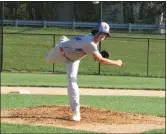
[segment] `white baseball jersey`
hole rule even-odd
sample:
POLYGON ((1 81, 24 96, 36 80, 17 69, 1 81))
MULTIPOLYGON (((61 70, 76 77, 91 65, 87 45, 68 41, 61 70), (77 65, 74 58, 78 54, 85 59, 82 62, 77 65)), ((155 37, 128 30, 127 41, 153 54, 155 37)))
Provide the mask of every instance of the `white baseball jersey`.
POLYGON ((97 44, 93 43, 92 40, 94 36, 91 34, 87 34, 89 35, 80 35, 73 38, 72 39, 65 42, 59 44, 59 47, 62 47, 63 51, 68 58, 74 61, 79 60, 88 55, 92 55, 94 53, 98 52, 97 44))

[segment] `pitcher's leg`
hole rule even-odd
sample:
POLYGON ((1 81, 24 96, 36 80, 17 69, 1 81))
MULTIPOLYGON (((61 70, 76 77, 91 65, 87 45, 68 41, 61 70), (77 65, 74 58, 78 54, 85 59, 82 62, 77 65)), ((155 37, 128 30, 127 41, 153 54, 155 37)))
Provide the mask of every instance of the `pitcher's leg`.
POLYGON ((79 90, 77 82, 77 77, 78 71, 80 60, 76 60, 78 61, 68 63, 67 66, 67 73, 68 85, 67 89, 68 89, 69 102, 72 110, 74 112, 80 112, 79 95, 79 90))

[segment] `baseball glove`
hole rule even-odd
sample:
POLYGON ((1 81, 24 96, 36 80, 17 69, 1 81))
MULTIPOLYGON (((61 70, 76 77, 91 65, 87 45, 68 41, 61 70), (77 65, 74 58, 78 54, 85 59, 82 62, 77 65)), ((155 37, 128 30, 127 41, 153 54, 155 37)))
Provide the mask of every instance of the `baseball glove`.
POLYGON ((105 50, 101 50, 100 53, 101 54, 103 58, 107 58, 108 60, 109 56, 109 53, 105 50))

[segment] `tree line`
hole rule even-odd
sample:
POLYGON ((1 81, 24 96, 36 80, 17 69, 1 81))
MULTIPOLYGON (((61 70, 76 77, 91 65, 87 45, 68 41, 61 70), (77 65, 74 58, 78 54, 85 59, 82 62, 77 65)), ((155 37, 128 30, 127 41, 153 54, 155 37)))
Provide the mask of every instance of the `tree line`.
MULTIPOLYGON (((14 19, 35 20, 58 20, 57 13, 60 5, 65 2, 57 1, 45 1, 47 2, 41 1, 5 1, 4 4, 4 19, 14 19)), ((134 5, 137 4, 139 5, 139 17, 140 23, 145 23, 150 24, 155 22, 156 15, 157 16, 162 14, 160 13, 164 13, 164 16, 166 16, 166 1, 122 1, 123 9, 124 23, 136 23, 135 20, 134 15, 135 17, 134 10, 134 5)), ((74 19, 77 21, 87 21, 91 22, 94 21, 98 21, 100 16, 100 4, 95 5, 90 1, 75 1, 71 2, 66 2, 67 3, 71 4, 72 8, 71 12, 72 12, 71 20, 74 19)), ((119 1, 107 1, 103 2, 103 7, 105 7, 110 4, 113 5, 121 2, 119 1)))

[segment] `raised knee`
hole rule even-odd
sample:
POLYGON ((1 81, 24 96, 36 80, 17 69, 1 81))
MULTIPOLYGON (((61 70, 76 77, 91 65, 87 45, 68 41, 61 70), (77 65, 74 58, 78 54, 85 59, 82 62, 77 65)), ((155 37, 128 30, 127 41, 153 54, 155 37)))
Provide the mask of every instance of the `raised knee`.
POLYGON ((50 63, 54 63, 53 59, 49 56, 47 54, 46 59, 46 61, 50 63))

